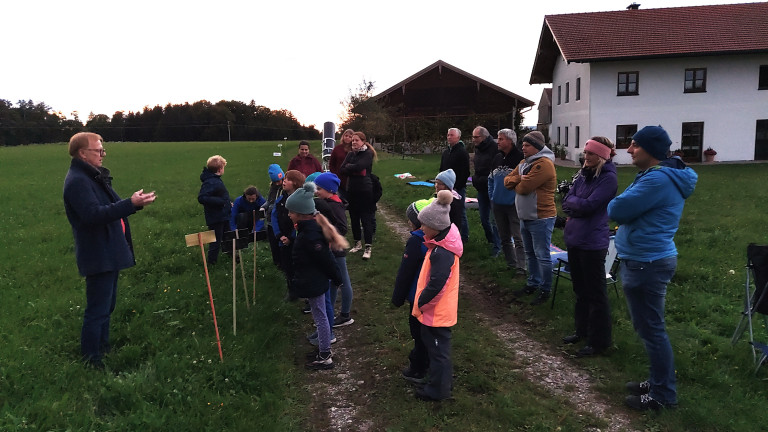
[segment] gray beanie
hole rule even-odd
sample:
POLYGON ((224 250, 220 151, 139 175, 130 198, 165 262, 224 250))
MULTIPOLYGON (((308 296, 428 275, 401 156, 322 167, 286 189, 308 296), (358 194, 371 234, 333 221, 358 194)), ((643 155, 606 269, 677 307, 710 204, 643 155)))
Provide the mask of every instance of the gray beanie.
POLYGON ((421 228, 421 223, 418 218, 419 213, 430 203, 436 199, 433 197, 428 199, 417 200, 409 205, 406 210, 406 215, 412 224, 417 228, 421 228))
POLYGON ((539 150, 542 150, 546 144, 544 135, 538 131, 533 131, 527 134, 523 137, 523 142, 526 142, 533 146, 539 150))
POLYGON ((441 172, 436 176, 436 180, 440 180, 442 182, 447 186, 449 190, 453 190, 455 183, 456 179, 456 175, 453 169, 448 169, 441 172))
POLYGON ((450 227, 451 223, 449 215, 451 202, 453 201, 453 196, 451 192, 446 190, 442 190, 437 193, 437 199, 428 205, 418 213, 418 219, 423 225, 439 231, 443 230, 450 227))
POLYGON ((306 215, 311 215, 316 213, 316 209, 314 200, 314 196, 316 189, 316 185, 312 182, 306 182, 303 186, 292 193, 287 199, 285 205, 286 209, 295 213, 306 215))

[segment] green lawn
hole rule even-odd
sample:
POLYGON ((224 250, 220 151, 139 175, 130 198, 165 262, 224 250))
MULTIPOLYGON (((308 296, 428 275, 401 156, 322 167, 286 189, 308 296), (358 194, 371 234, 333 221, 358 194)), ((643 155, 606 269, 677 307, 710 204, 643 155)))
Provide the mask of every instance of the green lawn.
MULTIPOLYGON (((273 156, 277 143, 107 143, 105 165, 113 171, 115 189, 123 198, 140 188, 157 191, 158 202, 130 218, 138 265, 121 273, 118 306, 113 316, 112 337, 115 350, 107 359, 107 373, 85 370, 79 363, 79 333, 84 302, 84 282, 76 271, 71 232, 64 213, 60 190, 70 161, 64 144, 0 149, 2 176, 0 219, 0 290, 5 294, 0 322, 0 430, 231 430, 323 430, 324 423, 306 408, 312 403, 306 385, 323 377, 301 369, 303 335, 310 325, 294 304, 284 303, 284 285, 263 244, 259 245, 257 305, 247 310, 241 298, 237 306, 237 336, 232 335, 231 270, 221 265, 211 273, 225 362, 219 362, 199 248, 185 248, 183 235, 205 230, 202 208, 196 201, 200 173, 207 157, 219 153, 229 160, 224 179, 233 199, 249 184, 268 189, 267 165, 276 162, 285 167, 295 151, 289 147, 281 158, 273 156)), ((746 248, 748 242, 768 243, 762 211, 768 172, 763 164, 696 166, 700 183, 686 206, 677 241, 680 254, 677 274, 669 289, 667 317, 679 375, 680 409, 659 415, 637 415, 637 428, 651 430, 732 431, 761 430, 768 420, 765 408, 767 368, 754 378, 750 351, 745 341, 732 348, 729 339, 739 317, 746 248)), ((526 380, 490 331, 472 320, 473 305, 461 304, 460 321, 454 332, 454 355, 457 379, 454 402, 437 406, 414 403, 397 373, 406 360, 409 342, 405 311, 387 305, 403 245, 380 221, 373 259, 365 265, 350 259, 350 272, 357 293, 353 313, 360 317, 356 358, 380 377, 365 380, 374 384, 359 415, 372 421, 375 430, 580 430, 589 425, 601 425, 602 420, 574 416, 571 407, 526 380)), ((600 391, 621 410, 624 381, 643 376, 646 366, 643 350, 631 329, 623 299, 613 297, 615 348, 610 356, 577 361, 597 379, 600 391)), ((424 180, 437 174, 438 156, 411 159, 382 157, 374 169, 384 184, 383 205, 403 211, 408 203, 431 194, 429 189, 406 186, 391 174, 409 171, 424 180)), ((571 286, 562 282, 555 310, 508 305, 527 324, 534 338, 554 344, 572 329, 571 286)), ((502 299, 522 282, 505 276, 500 262, 489 259, 476 211, 469 211, 472 235, 461 264, 465 276, 493 280, 502 299)), ((630 167, 619 169, 620 191, 632 180, 635 171, 630 167)), ((574 170, 559 168, 559 179, 570 177, 574 170)), ((766 330, 757 327, 757 334, 768 341, 766 330)), ((560 231, 553 240, 562 246, 560 231)))

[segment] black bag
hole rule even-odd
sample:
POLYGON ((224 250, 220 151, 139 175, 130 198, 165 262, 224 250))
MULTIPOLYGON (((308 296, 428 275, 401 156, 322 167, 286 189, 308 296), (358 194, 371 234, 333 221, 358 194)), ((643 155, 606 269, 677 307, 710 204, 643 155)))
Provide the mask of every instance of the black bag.
POLYGON ((379 177, 372 173, 370 173, 370 176, 372 184, 372 190, 373 202, 376 203, 379 201, 383 193, 383 189, 379 177))

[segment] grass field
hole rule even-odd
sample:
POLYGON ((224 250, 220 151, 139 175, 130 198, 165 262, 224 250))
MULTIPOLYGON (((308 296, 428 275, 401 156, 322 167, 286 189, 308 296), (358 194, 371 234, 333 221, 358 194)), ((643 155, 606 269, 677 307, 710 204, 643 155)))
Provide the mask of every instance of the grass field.
MULTIPOLYGON (((304 371, 296 360, 308 323, 294 304, 283 303, 284 283, 272 264, 264 245, 259 245, 257 305, 248 310, 241 298, 237 306, 237 336, 232 335, 231 270, 222 265, 211 272, 225 362, 219 362, 199 248, 185 248, 183 235, 207 229, 197 199, 200 172, 208 156, 221 153, 229 162, 223 178, 234 199, 249 183, 267 191, 267 165, 276 162, 285 167, 296 151, 288 147, 281 158, 272 156, 277 143, 108 143, 104 165, 112 170, 115 190, 124 198, 139 188, 157 191, 158 202, 130 218, 138 265, 122 273, 112 328, 114 352, 107 357, 107 374, 85 370, 79 363, 79 333, 85 298, 83 280, 76 272, 71 232, 63 210, 61 187, 70 161, 65 145, 0 148, 2 179, 0 217, 0 291, 5 295, 0 322, 0 430, 121 430, 278 431, 324 430, 307 407, 311 405, 307 384, 324 378, 304 371)), ((676 240, 680 254, 677 274, 669 289, 667 318, 679 375, 680 409, 658 415, 635 415, 637 428, 649 430, 734 431, 763 430, 768 421, 765 408, 767 368, 753 376, 751 352, 743 340, 733 348, 729 341, 741 308, 746 244, 750 242, 768 243, 764 214, 768 173, 764 164, 695 166, 700 177, 696 192, 688 201, 676 240)), ((412 403, 397 374, 408 353, 406 312, 387 305, 403 245, 380 222, 373 259, 365 265, 350 259, 350 271, 357 295, 352 316, 359 316, 360 359, 382 374, 391 371, 392 379, 378 386, 360 415, 371 420, 377 430, 581 430, 588 425, 601 425, 601 420, 574 416, 571 408, 526 380, 490 332, 470 320, 473 305, 464 304, 453 336, 456 376, 455 402, 438 407, 412 403)), ((575 361, 593 375, 601 391, 621 409, 624 381, 645 376, 646 362, 642 347, 632 331, 622 299, 613 297, 615 347, 609 356, 575 361)), ((411 201, 427 196, 432 191, 406 186, 391 174, 409 171, 422 179, 433 178, 439 164, 436 155, 416 159, 382 158, 375 168, 385 186, 384 205, 401 210, 411 201)), ((572 296, 568 282, 562 283, 554 310, 509 304, 535 338, 555 344, 572 328, 572 296)), ((461 264, 464 275, 493 279, 503 299, 522 282, 506 277, 498 260, 489 259, 476 212, 469 212, 472 235, 461 264)), ((633 167, 619 168, 620 192, 635 177, 633 167)), ((575 169, 558 168, 558 179, 569 178, 575 169)), ((758 339, 768 340, 768 333, 758 325, 758 339)), ((553 238, 562 246, 560 231, 553 238)))

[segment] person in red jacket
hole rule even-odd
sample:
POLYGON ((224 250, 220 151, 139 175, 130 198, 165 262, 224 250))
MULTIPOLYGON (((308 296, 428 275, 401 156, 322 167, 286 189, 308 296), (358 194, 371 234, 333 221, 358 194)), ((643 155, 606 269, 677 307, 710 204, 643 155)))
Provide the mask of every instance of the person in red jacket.
POLYGON ((321 172, 323 171, 321 163, 310 153, 310 149, 309 142, 302 140, 299 145, 298 155, 293 158, 289 163, 288 170, 296 170, 302 173, 305 177, 310 175, 315 172, 321 172))

